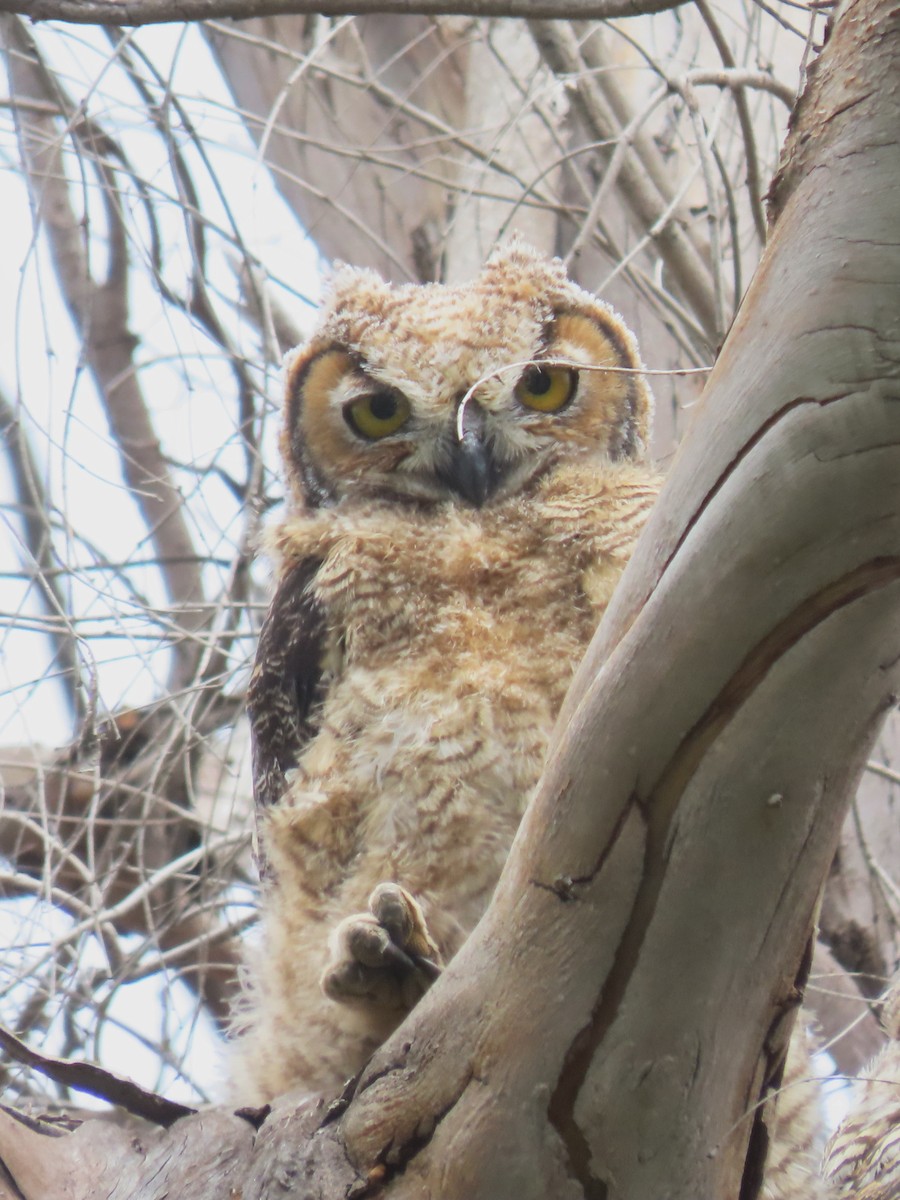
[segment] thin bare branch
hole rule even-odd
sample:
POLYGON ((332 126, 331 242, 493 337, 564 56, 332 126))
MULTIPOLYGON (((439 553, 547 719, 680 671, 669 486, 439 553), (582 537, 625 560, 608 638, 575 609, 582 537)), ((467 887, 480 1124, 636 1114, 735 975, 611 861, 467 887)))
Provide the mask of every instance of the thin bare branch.
POLYGON ((58 679, 67 705, 75 722, 85 714, 86 701, 81 680, 81 665, 77 647, 77 635, 59 583, 59 566, 54 552, 49 503, 35 455, 21 421, 21 416, 0 389, 0 438, 5 445, 24 533, 24 542, 32 561, 29 573, 35 584, 50 622, 48 632, 54 647, 54 659, 58 667, 58 679))
MULTIPOLYGON (((671 273, 674 284, 690 304, 711 346, 717 343, 717 315, 708 254, 700 251, 686 231, 686 225, 679 211, 679 196, 662 193, 655 178, 637 159, 627 158, 619 171, 617 186, 625 203, 625 211, 642 229, 646 229, 671 273)), ((592 135, 599 139, 618 139, 622 134, 622 127, 612 107, 597 86, 572 29, 563 23, 530 20, 529 28, 546 61, 554 71, 571 81, 573 99, 592 135)))
POLYGON ((737 91, 748 89, 768 92, 778 98, 788 110, 792 109, 796 97, 794 92, 768 72, 726 67, 718 70, 698 69, 687 73, 685 79, 690 83, 696 85, 712 85, 737 91))
MULTIPOLYGON (((754 129, 746 96, 742 88, 733 88, 733 94, 743 137, 746 156, 747 188, 754 221, 760 242, 764 245, 766 237, 766 223, 763 205, 763 189, 754 129)), ((707 0, 696 0, 696 5, 711 35, 726 69, 734 69, 736 65, 734 57, 707 0)))

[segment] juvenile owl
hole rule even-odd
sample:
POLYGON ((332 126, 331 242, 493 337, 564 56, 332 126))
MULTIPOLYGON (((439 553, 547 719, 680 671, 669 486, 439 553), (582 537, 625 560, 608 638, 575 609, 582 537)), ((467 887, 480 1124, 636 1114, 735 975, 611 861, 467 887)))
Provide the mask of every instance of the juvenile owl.
POLYGON ((271 540, 278 584, 260 640, 249 696, 263 881, 261 936, 234 1061, 234 1089, 245 1102, 262 1102, 290 1088, 337 1091, 397 1025, 483 914, 538 776, 562 699, 654 501, 658 482, 645 457, 651 402, 634 339, 613 311, 568 280, 564 267, 515 241, 495 253, 475 280, 463 286, 389 286, 370 271, 340 269, 314 335, 287 363, 282 447, 291 505, 271 540))

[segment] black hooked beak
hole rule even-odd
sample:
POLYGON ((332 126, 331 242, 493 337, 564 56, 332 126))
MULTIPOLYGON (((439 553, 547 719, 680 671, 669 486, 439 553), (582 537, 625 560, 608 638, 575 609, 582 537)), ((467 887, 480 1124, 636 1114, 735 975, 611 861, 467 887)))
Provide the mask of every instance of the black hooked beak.
POLYGON ((463 499, 479 509, 495 491, 502 477, 502 473, 494 459, 486 440, 486 423, 484 410, 474 398, 469 397, 462 400, 457 410, 454 433, 449 460, 439 473, 442 480, 463 499))

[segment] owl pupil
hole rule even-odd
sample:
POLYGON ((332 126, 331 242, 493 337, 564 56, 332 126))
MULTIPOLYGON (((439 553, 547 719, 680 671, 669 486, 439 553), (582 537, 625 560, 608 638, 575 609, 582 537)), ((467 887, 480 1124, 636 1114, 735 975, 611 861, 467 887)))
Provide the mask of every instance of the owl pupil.
POLYGON ((389 393, 377 393, 370 398, 369 405, 372 416, 381 421, 388 420, 394 417, 397 412, 397 401, 395 397, 389 393))
POLYGON ((529 390, 532 394, 539 395, 543 395, 547 393, 552 385, 552 381, 548 372, 542 369, 536 368, 529 373, 527 384, 529 390))

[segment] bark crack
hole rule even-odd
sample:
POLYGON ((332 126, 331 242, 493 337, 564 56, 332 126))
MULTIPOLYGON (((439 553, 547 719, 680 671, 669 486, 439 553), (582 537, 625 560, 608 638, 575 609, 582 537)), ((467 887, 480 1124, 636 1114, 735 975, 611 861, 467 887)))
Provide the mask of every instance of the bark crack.
POLYGON ((798 408, 811 404, 824 407, 834 402, 847 398, 850 392, 842 392, 835 395, 819 399, 812 397, 798 397, 785 404, 774 412, 757 428, 752 437, 747 440, 728 463, 703 497, 687 523, 671 552, 666 559, 659 574, 660 578, 664 575, 699 520, 714 499, 737 469, 768 433, 775 426, 788 414, 798 408))
POLYGON ((744 1166, 738 1200, 756 1200, 761 1195, 771 1140, 768 1121, 768 1101, 776 1096, 783 1084, 790 1030, 786 1031, 785 1023, 798 1008, 802 1002, 812 965, 815 946, 815 934, 811 933, 795 978, 793 989, 781 1001, 764 1040, 765 1066, 760 1083, 758 1096, 752 1104, 748 1101, 747 1109, 753 1111, 753 1119, 744 1166))
POLYGON ((531 881, 532 886, 551 892, 564 904, 579 900, 577 889, 591 884, 602 871, 610 855, 618 843, 619 838, 630 815, 636 807, 645 816, 645 805, 637 793, 633 791, 628 801, 622 808, 609 835, 604 844, 593 866, 587 873, 577 876, 559 875, 549 884, 536 879, 531 881))

